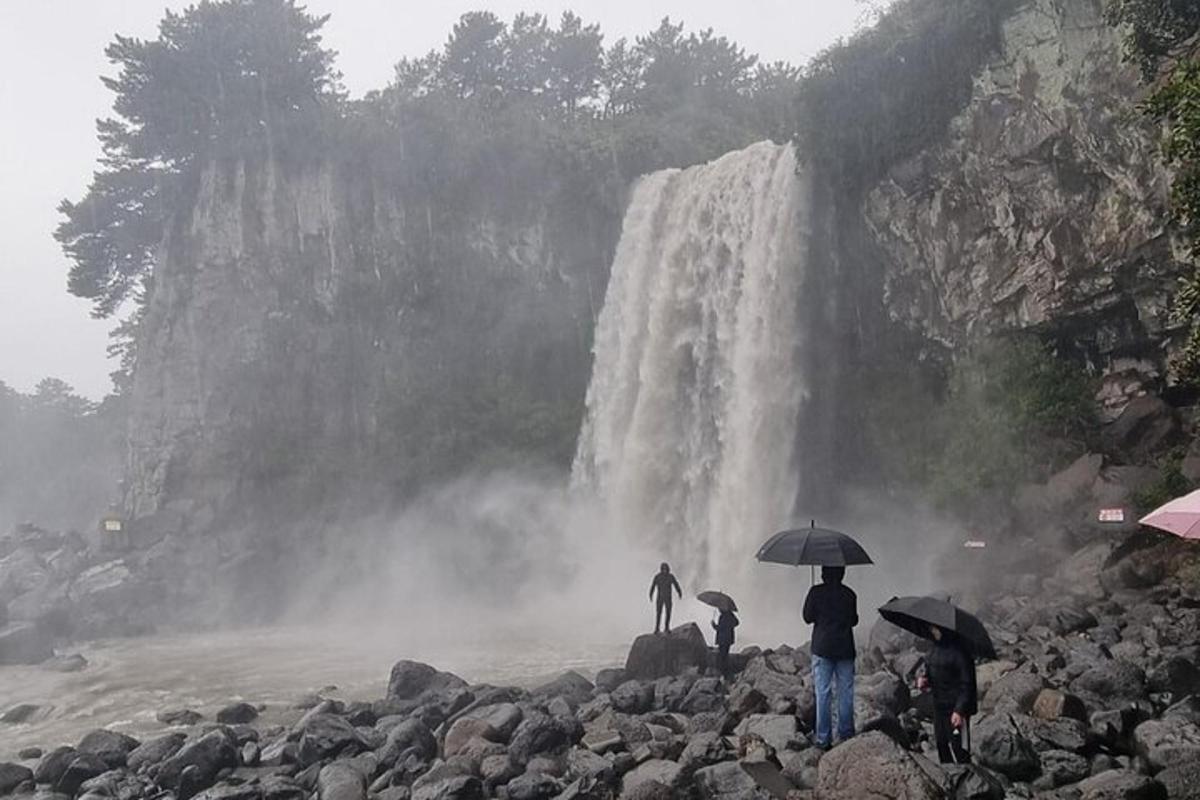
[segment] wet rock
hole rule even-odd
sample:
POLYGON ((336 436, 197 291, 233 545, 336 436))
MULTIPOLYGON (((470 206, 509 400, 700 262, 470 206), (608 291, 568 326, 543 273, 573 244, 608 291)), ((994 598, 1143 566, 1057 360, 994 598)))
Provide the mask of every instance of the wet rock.
POLYGON ((366 787, 364 778, 360 771, 341 761, 330 764, 322 768, 317 779, 318 797, 322 800, 366 800, 366 787))
POLYGON ((611 761, 585 748, 575 747, 568 752, 566 758, 566 777, 571 780, 586 778, 593 782, 608 783, 614 780, 615 776, 613 765, 611 761))
POLYGON ((625 670, 629 679, 652 680, 666 676, 677 675, 689 669, 704 670, 707 666, 709 651, 703 634, 696 623, 689 623, 675 628, 668 634, 645 634, 636 638, 627 657, 625 670))
POLYGON ((948 777, 948 796, 956 800, 1004 800, 1005 795, 1004 785, 997 775, 982 767, 975 765, 952 765, 941 765, 948 777))
POLYGON ((507 795, 510 800, 544 800, 556 797, 563 788, 561 782, 554 777, 543 772, 528 772, 511 780, 507 785, 507 795))
POLYGON ((247 724, 254 721, 259 715, 258 708, 246 702, 238 702, 222 708, 217 712, 216 721, 222 724, 234 725, 247 724))
POLYGON ((510 756, 519 764, 527 764, 534 756, 555 751, 563 751, 584 735, 582 730, 575 731, 566 719, 537 712, 527 714, 515 732, 509 745, 510 756))
POLYGON ((11 724, 20 724, 28 721, 40 710, 39 706, 27 703, 23 703, 10 707, 2 714, 0 714, 0 723, 11 724))
POLYGON ((18 758, 22 760, 33 760, 40 759, 43 754, 43 750, 38 746, 22 748, 18 753, 18 758))
POLYGON ((597 690, 605 692, 610 692, 629 679, 623 668, 606 668, 598 671, 594 682, 597 690))
POLYGON ((419 785, 414 784, 411 796, 412 800, 483 800, 484 796, 483 784, 479 778, 472 775, 458 775, 419 785))
POLYGON ((137 772, 148 766, 160 763, 175 754, 182 746, 187 737, 181 733, 170 733, 144 742, 129 752, 126 758, 127 767, 133 772, 137 772))
POLYGON ((1075 719, 1063 717, 1055 720, 1042 720, 1022 715, 1011 715, 1010 719, 1039 752, 1056 749, 1079 753, 1083 753, 1088 745, 1088 729, 1086 724, 1075 719))
POLYGON ((1080 800, 1168 800, 1164 787, 1154 779, 1131 771, 1110 771, 1084 780, 1075 787, 1079 794, 1080 800))
POLYGON ((435 757, 438 749, 436 739, 432 731, 422 722, 418 719, 412 718, 393 728, 387 735, 387 742, 397 747, 401 752, 410 749, 415 749, 423 759, 431 759, 435 757))
POLYGON ((68 746, 60 746, 42 756, 38 763, 34 768, 34 778, 37 783, 54 785, 58 782, 67 767, 76 755, 75 748, 68 746))
POLYGON ((54 785, 55 791, 71 796, 75 795, 83 783, 108 771, 108 765, 96 755, 89 753, 76 753, 62 772, 54 785))
POLYGON ((1032 706, 1032 716, 1044 720, 1056 720, 1063 717, 1070 718, 1086 722, 1088 718, 1086 707, 1081 699, 1073 695, 1054 689, 1043 689, 1036 698, 1032 706))
POLYGON ((161 763, 156 779, 161 786, 168 789, 174 789, 182 795, 189 790, 194 793, 212 785, 221 769, 237 767, 238 753, 235 740, 223 730, 217 729, 186 743, 173 755, 161 763))
POLYGON ((612 707, 623 713, 640 714, 650 711, 654 703, 654 688, 653 684, 631 680, 623 683, 610 693, 612 707))
POLYGON ((191 709, 177 709, 157 712, 156 718, 159 722, 167 725, 192 726, 203 720, 203 715, 191 709))
POLYGON ((1170 800, 1200 800, 1200 761, 1193 761, 1167 768, 1158 773, 1155 778, 1166 789, 1166 797, 1170 800))
POLYGON ((794 716, 761 714, 756 714, 746 718, 736 727, 735 732, 739 737, 750 735, 758 736, 776 751, 782 751, 788 748, 790 743, 799 736, 797 721, 794 716))
POLYGON ((881 671, 876 673, 859 677, 855 684, 855 693, 856 699, 860 698, 871 706, 894 715, 899 715, 909 708, 911 699, 908 688, 898 676, 889 672, 881 671))
POLYGON ((756 798, 762 796, 754 779, 742 769, 741 765, 734 760, 703 767, 695 773, 693 780, 697 793, 702 800, 740 800, 744 798, 756 798))
POLYGON ((52 636, 36 624, 29 622, 14 622, 0 627, 0 665, 35 665, 41 663, 54 656, 52 636))
POLYGON ((550 681, 539 686, 532 690, 531 695, 536 698, 550 699, 557 697, 562 697, 570 701, 576 706, 590 699, 594 688, 593 684, 581 675, 573 671, 567 671, 550 681))
POLYGON ((983 696, 980 705, 981 710, 988 712, 1028 713, 1045 685, 1044 678, 1024 670, 1014 670, 996 678, 983 696))
POLYGON ((1112 660, 1089 668, 1070 684, 1071 691, 1081 697, 1092 708, 1111 708, 1119 706, 1127 701, 1142 699, 1145 695, 1146 676, 1143 670, 1135 664, 1120 660, 1112 660))
POLYGON ((493 791, 495 787, 504 785, 513 778, 522 773, 522 768, 513 761, 507 754, 485 757, 480 763, 480 776, 488 790, 493 791))
POLYGON ((110 769, 114 769, 125 766, 128 754, 138 747, 140 743, 137 739, 119 732, 102 729, 98 729, 87 733, 75 748, 79 753, 88 753, 98 756, 110 769))
POLYGON ((818 765, 817 796, 825 800, 856 800, 867 797, 890 800, 930 800, 943 797, 942 783, 931 777, 911 755, 882 733, 872 732, 857 737, 834 748, 823 756, 818 765))
POLYGON ((1075 753, 1062 750, 1050 750, 1040 754, 1041 774, 1036 785, 1046 788, 1055 788, 1078 782, 1090 776, 1090 764, 1086 758, 1075 753))
POLYGON ((719 734, 711 732, 697 734, 690 738, 684 748, 678 760, 681 766, 688 772, 693 772, 698 769, 720 763, 728 758, 729 753, 724 740, 719 734))
POLYGON ((362 738, 356 729, 341 717, 330 714, 315 714, 301 723, 301 733, 298 745, 298 758, 301 765, 307 766, 335 756, 351 747, 361 747, 365 746, 362 738))
POLYGON ((441 672, 426 664, 402 659, 393 666, 389 679, 387 694, 389 698, 404 700, 416 698, 425 693, 467 688, 467 683, 453 673, 441 672))
POLYGON ((1177 655, 1166 659, 1156 666, 1147 676, 1147 684, 1149 691, 1159 693, 1170 693, 1173 698, 1182 698, 1200 691, 1200 669, 1195 660, 1177 655))
POLYGON ((465 748, 470 740, 477 737, 490 741, 498 741, 500 737, 499 733, 487 721, 468 717, 463 717, 454 722, 446 733, 443 745, 443 752, 446 757, 455 755, 465 748))
POLYGON ((678 710, 690 715, 698 713, 712 712, 724 709, 726 705, 721 681, 716 678, 701 678, 693 683, 683 701, 678 704, 678 710))
POLYGON ((1187 723, 1170 720, 1148 720, 1138 725, 1133 736, 1137 752, 1146 759, 1152 769, 1156 771, 1192 761, 1200 760, 1200 727, 1187 723))
POLYGON ((980 764, 1004 775, 1012 780, 1023 781, 1031 780, 1037 776, 1040 768, 1038 755, 1032 743, 1022 733, 1010 715, 998 714, 985 719, 972 731, 977 760, 980 764))
POLYGON ((33 771, 24 766, 9 762, 0 762, 0 795, 11 793, 19 786, 24 783, 33 781, 33 771))
POLYGON ((50 658, 40 664, 40 668, 50 671, 62 673, 72 673, 81 671, 88 666, 88 661, 80 654, 72 654, 68 655, 57 655, 50 658))
POLYGON ((678 789, 684 778, 682 769, 678 763, 661 759, 651 759, 641 764, 622 778, 622 796, 626 796, 638 790, 643 784, 656 783, 671 789, 678 789))

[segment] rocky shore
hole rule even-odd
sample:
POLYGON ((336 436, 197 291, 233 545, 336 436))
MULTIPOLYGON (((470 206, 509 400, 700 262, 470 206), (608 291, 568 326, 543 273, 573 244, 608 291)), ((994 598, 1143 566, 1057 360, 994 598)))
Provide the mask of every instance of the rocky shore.
POLYGON ((591 679, 571 672, 535 689, 475 685, 424 664, 401 660, 392 670, 385 697, 369 703, 307 697, 298 701, 293 725, 257 725, 261 708, 237 702, 208 720, 186 709, 159 710, 165 732, 142 742, 110 729, 91 732, 75 745, 1 755, 0 793, 49 799, 129 800, 172 797, 178 800, 442 800, 476 798, 766 798, 904 798, 1112 800, 1200 798, 1200 589, 1193 575, 1196 553, 1184 541, 1133 538, 1120 547, 1106 542, 1083 548, 1046 579, 1010 576, 1011 589, 978 608, 999 648, 1000 659, 979 665, 981 712, 974 722, 974 765, 945 767, 935 763, 925 697, 911 689, 922 658, 919 641, 882 621, 861 637, 856 707, 859 735, 825 753, 809 744, 814 714, 807 648, 745 649, 737 656, 731 681, 715 677, 700 628, 688 624, 665 636, 639 636, 623 668, 603 669, 591 679))

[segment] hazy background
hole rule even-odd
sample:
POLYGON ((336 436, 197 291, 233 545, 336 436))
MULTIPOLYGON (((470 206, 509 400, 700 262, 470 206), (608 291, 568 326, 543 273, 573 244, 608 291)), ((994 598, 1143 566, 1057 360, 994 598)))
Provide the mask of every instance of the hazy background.
MULTIPOLYGON (((67 263, 51 233, 59 219, 55 207, 62 198, 78 199, 84 192, 99 155, 93 121, 110 113, 112 95, 100 84, 99 75, 113 73, 102 51, 116 33, 153 39, 165 8, 182 9, 191 3, 153 0, 0 0, 0 105, 6 122, 0 127, 0 231, 4 245, 0 263, 0 380, 20 391, 28 391, 48 374, 64 379, 84 395, 97 399, 109 390, 109 373, 114 367, 104 354, 111 321, 91 320, 89 302, 66 294, 67 263)), ((312 0, 305 5, 313 12, 332 15, 324 30, 326 44, 336 50, 345 85, 355 97, 389 82, 395 61, 441 47, 462 12, 489 9, 507 21, 519 11, 546 13, 553 21, 567 8, 602 26, 606 44, 624 36, 631 39, 652 30, 665 15, 686 22, 690 30, 711 27, 767 61, 804 62, 838 38, 852 32, 868 7, 859 0, 616 0, 458 0, 430 3, 401 0, 312 0)))

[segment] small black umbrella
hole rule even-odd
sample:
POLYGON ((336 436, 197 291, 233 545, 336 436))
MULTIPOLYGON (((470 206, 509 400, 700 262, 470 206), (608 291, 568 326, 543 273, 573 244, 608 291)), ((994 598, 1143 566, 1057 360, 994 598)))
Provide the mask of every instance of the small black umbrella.
POLYGON ((923 597, 908 596, 893 599, 879 609, 879 613, 886 620, 922 638, 932 639, 931 624, 954 634, 969 647, 974 656, 982 658, 997 658, 995 648, 984 626, 976 617, 947 601, 937 597, 923 597))
POLYGON ((759 550, 756 557, 759 561, 789 565, 842 566, 872 564, 872 560, 858 542, 846 534, 833 530, 815 527, 815 522, 812 528, 782 531, 769 539, 759 550))
POLYGON ((719 610, 728 610, 736 612, 738 610, 735 601, 725 593, 717 591, 705 591, 696 596, 698 600, 719 610))

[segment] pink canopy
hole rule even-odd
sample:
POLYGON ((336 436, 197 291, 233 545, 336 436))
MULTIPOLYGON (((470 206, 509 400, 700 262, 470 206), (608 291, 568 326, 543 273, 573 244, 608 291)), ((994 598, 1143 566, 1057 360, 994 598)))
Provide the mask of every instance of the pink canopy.
POLYGON ((1200 489, 1170 501, 1151 512, 1138 521, 1142 524, 1161 529, 1181 537, 1200 540, 1200 489))

